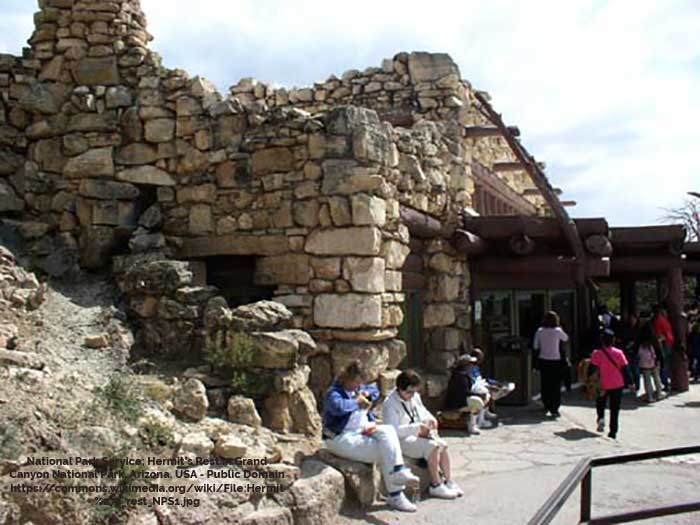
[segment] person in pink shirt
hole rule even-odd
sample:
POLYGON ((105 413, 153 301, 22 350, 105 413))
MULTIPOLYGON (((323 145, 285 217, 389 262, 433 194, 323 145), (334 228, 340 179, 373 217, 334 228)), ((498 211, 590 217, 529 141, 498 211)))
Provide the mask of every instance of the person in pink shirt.
POLYGON ((619 428, 619 413, 623 389, 626 385, 634 392, 636 387, 627 370, 628 361, 623 351, 613 346, 614 334, 613 330, 605 330, 601 338, 601 348, 594 350, 590 363, 594 366, 589 367, 589 375, 598 370, 600 378, 601 395, 596 399, 597 423, 597 432, 603 432, 605 427, 604 420, 605 409, 609 398, 610 422, 608 437, 615 439, 619 428))

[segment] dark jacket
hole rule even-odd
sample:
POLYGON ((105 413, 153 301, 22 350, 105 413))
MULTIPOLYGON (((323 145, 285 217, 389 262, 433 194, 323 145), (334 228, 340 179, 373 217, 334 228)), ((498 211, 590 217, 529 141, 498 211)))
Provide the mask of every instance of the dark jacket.
POLYGON ((471 393, 473 383, 469 371, 465 368, 455 368, 452 372, 448 385, 444 405, 444 410, 452 410, 462 408, 467 405, 467 398, 471 393))
MULTIPOLYGON (((338 381, 334 381, 324 396, 323 407, 323 418, 324 436, 331 437, 342 432, 349 419, 351 414, 360 408, 356 399, 350 397, 343 387, 338 381)), ((371 385, 360 385, 355 394, 365 390, 369 395, 369 400, 374 404, 378 399, 380 394, 377 388, 371 385)), ((376 421, 376 417, 371 410, 367 413, 369 421, 376 421)))

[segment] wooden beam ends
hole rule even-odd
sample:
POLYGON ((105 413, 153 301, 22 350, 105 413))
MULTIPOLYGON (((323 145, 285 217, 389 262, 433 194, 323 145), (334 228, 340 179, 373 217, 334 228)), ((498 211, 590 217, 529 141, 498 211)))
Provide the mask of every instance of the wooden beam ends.
POLYGON ((592 254, 604 257, 609 257, 613 252, 612 244, 606 236, 599 234, 587 236, 585 242, 586 249, 592 254))
POLYGON ((486 251, 487 245, 480 237, 468 231, 459 229, 455 231, 451 241, 452 246, 458 251, 467 255, 478 255, 483 253, 486 251))
POLYGON ((527 235, 523 234, 517 234, 510 237, 508 242, 510 250, 516 255, 525 256, 534 253, 536 247, 536 243, 532 238, 527 235))
POLYGON ((411 235, 420 238, 437 238, 445 236, 445 231, 440 221, 422 212, 406 206, 400 206, 400 217, 408 228, 411 235))

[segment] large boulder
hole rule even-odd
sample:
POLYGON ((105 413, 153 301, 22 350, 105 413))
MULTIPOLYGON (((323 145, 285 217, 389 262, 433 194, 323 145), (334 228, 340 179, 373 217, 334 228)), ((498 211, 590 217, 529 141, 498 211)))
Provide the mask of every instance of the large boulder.
POLYGON ((351 329, 378 327, 382 327, 382 294, 360 294, 346 293, 344 294, 318 294, 314 300, 314 321, 316 325, 321 327, 351 329))
POLYGON ((414 83, 436 81, 444 77, 456 75, 459 78, 459 70, 457 66, 448 54, 440 53, 414 52, 409 55, 408 62, 408 68, 411 79, 414 83))
POLYGON ((252 399, 241 396, 231 396, 228 401, 227 412, 229 421, 236 423, 257 427, 261 426, 262 422, 252 399))
POLYGON ((173 401, 173 411, 186 418, 195 421, 199 421, 205 417, 209 404, 204 384, 199 380, 191 378, 186 381, 175 393, 173 401))
POLYGON ((309 435, 320 435, 321 429, 321 420, 313 394, 308 387, 304 387, 292 393, 277 392, 265 398, 265 411, 263 416, 266 426, 278 432, 285 433, 291 432, 309 435))
POLYGON ((271 331, 280 330, 291 327, 292 319, 292 313, 283 305, 277 302, 264 300, 254 303, 237 307, 232 312, 232 319, 231 326, 233 329, 247 332, 254 331, 266 332, 271 331))
POLYGON ((319 461, 313 460, 307 460, 302 464, 301 469, 302 478, 297 481, 285 492, 280 497, 280 502, 290 509, 293 515, 295 525, 315 525, 338 522, 338 513, 345 497, 345 488, 343 476, 335 469, 319 461))
POLYGON ((299 343, 295 336, 284 330, 277 332, 254 332, 250 334, 254 347, 252 361, 251 365, 256 367, 276 369, 285 369, 294 367, 298 360, 299 348, 299 343))
POLYGON ((342 475, 345 481, 345 488, 349 497, 353 499, 363 507, 371 507, 379 494, 379 488, 381 484, 381 474, 374 464, 370 463, 365 463, 342 458, 333 454, 325 449, 320 449, 315 456, 315 457, 339 471, 342 475))
POLYGON ((133 266, 127 271, 121 284, 123 291, 127 293, 136 293, 154 295, 162 295, 171 293, 179 288, 192 284, 193 274, 187 262, 161 260, 133 266))

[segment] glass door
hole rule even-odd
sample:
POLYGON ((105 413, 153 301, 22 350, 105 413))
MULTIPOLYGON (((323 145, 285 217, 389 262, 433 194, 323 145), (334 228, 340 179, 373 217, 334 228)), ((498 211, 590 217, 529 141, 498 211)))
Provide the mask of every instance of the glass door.
POLYGON ((547 293, 543 290, 538 290, 534 291, 516 291, 516 308, 517 314, 516 318, 517 322, 516 334, 523 339, 524 349, 527 355, 522 356, 521 362, 526 369, 523 374, 530 379, 530 385, 523 385, 527 390, 526 395, 530 398, 536 395, 540 392, 540 375, 532 370, 532 345, 535 333, 540 326, 547 310, 547 293))
POLYGON ((485 372, 493 374, 494 364, 493 359, 494 353, 488 350, 494 348, 500 339, 511 336, 513 328, 512 301, 512 291, 492 291, 481 294, 475 304, 475 342, 476 346, 486 349, 486 360, 484 364, 485 372))

